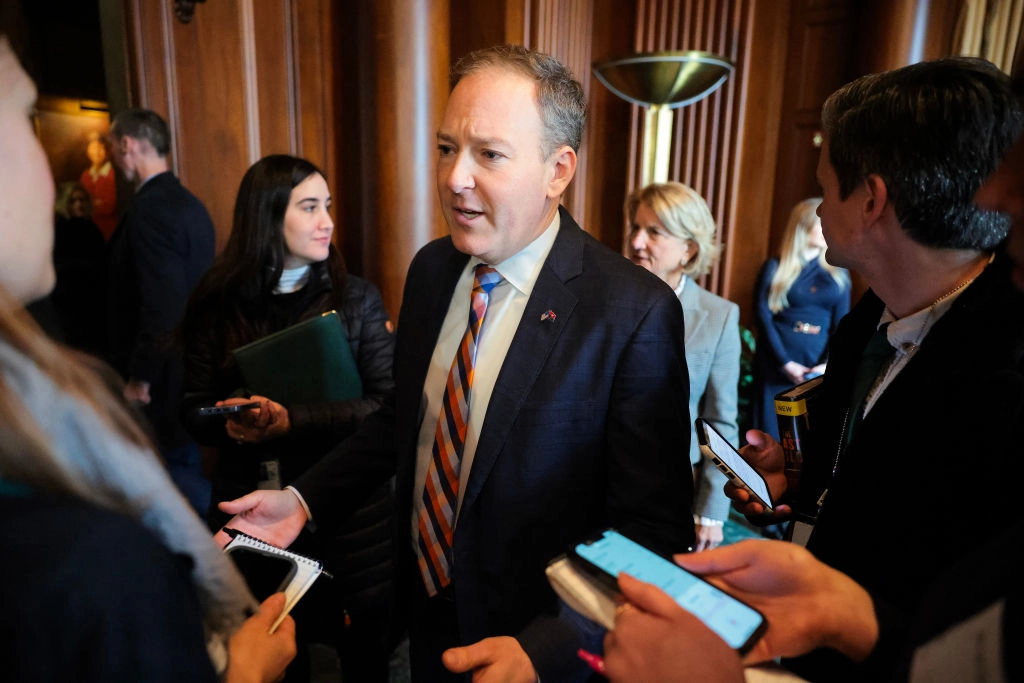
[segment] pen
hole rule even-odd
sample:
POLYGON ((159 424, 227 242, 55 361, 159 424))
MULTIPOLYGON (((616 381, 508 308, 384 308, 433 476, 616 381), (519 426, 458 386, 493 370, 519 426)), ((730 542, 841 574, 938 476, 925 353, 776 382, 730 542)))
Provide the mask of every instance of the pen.
POLYGON ((592 670, 599 674, 604 675, 605 673, 604 657, 580 648, 577 652, 578 657, 588 664, 592 670))

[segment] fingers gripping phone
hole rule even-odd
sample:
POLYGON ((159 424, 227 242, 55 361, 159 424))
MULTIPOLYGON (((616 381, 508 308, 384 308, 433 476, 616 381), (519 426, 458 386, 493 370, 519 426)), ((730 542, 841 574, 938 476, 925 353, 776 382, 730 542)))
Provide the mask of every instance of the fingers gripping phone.
POLYGON ((607 529, 600 537, 582 542, 570 549, 569 558, 583 571, 597 580, 618 590, 617 579, 619 573, 624 572, 661 588, 682 607, 693 614, 741 654, 746 652, 756 643, 767 627, 767 621, 760 612, 658 554, 612 529, 607 529))
POLYGON ((770 511, 775 507, 767 484, 763 478, 720 433, 702 418, 696 418, 695 424, 699 447, 703 455, 728 477, 729 481, 735 485, 746 490, 754 500, 770 511))
POLYGON ((198 415, 203 416, 220 415, 237 414, 250 409, 259 408, 261 404, 258 401, 234 405, 214 406, 202 407, 198 409, 198 415))

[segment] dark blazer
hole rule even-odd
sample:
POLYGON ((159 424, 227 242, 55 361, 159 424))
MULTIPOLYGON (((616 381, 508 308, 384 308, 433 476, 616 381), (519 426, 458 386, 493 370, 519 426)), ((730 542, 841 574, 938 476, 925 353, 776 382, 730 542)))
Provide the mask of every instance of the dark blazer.
MULTIPOLYGON (((688 458, 689 423, 683 318, 675 293, 657 278, 603 246, 580 229, 563 208, 560 230, 536 283, 493 390, 454 535, 453 587, 461 641, 465 645, 493 635, 516 636, 544 681, 567 681, 586 677, 586 670, 574 655, 581 637, 566 618, 558 618, 558 603, 544 576, 546 563, 585 536, 611 524, 663 551, 681 551, 693 542, 691 473, 688 458)), ((294 483, 310 506, 315 523, 335 523, 351 510, 370 479, 382 479, 396 467, 399 563, 415 573, 411 525, 416 449, 424 382, 432 353, 456 283, 470 257, 457 251, 448 237, 428 244, 417 254, 409 270, 396 341, 396 398, 393 405, 374 415, 358 433, 294 483)), ((411 594, 423 589, 407 581, 400 588, 411 594)))
POLYGON ((201 605, 189 577, 191 558, 174 554, 136 520, 68 498, 7 492, 0 481, 0 586, 0 596, 7 615, 0 627, 0 656, 3 662, 3 680, 54 683, 61 681, 151 681, 155 683, 186 681, 217 683, 218 679, 204 643, 201 605))
MULTIPOLYGON (((1019 456, 1024 413, 1024 296, 1011 284, 1008 260, 1001 254, 958 298, 932 328, 913 357, 890 384, 854 432, 846 449, 840 453, 857 363, 885 308, 883 302, 869 290, 842 322, 831 342, 822 400, 815 408, 815 436, 823 436, 804 461, 799 507, 810 511, 821 490, 829 489, 808 547, 821 561, 845 573, 871 592, 877 603, 907 618, 922 608, 925 590, 944 571, 1021 518, 1019 501, 1000 492, 1000 482, 1018 481, 1024 474, 1024 460, 1019 456)), ((793 665, 800 675, 810 680, 839 681, 835 663, 814 656, 793 665)), ((838 669, 856 678, 862 673, 845 660, 838 669)))
MULTIPOLYGON (((217 502, 234 499, 258 487, 261 461, 279 460, 281 481, 286 485, 359 427, 366 416, 377 410, 394 388, 392 372, 394 338, 387 328, 388 316, 379 291, 372 283, 348 274, 336 286, 325 262, 313 265, 309 282, 297 292, 264 297, 256 301, 243 300, 237 292, 217 293, 192 301, 182 328, 186 388, 180 417, 196 442, 218 449, 212 480, 212 504, 207 518, 212 528, 219 528, 231 517, 214 508, 217 502), (291 428, 288 434, 259 444, 239 444, 228 438, 223 417, 200 417, 197 408, 232 396, 251 395, 237 366, 230 358, 230 347, 253 341, 260 335, 228 342, 228 326, 234 323, 236 310, 253 313, 248 322, 268 335, 331 309, 337 309, 362 380, 363 396, 351 400, 288 406, 291 428)), ((311 542, 307 552, 323 561, 335 581, 319 582, 296 608, 303 623, 302 638, 333 632, 341 623, 340 614, 347 609, 350 619, 344 633, 363 630, 365 622, 375 627, 386 622, 392 594, 393 489, 385 484, 332 535, 311 542)), ((347 668, 358 658, 366 660, 375 655, 386 661, 386 654, 371 652, 367 643, 357 657, 343 657, 341 667, 350 680, 360 678, 347 668)))
POLYGON ((169 171, 154 176, 139 189, 108 245, 106 326, 107 332, 107 359, 123 376, 149 382, 152 403, 148 409, 161 449, 181 444, 187 438, 176 420, 182 373, 180 354, 171 348, 171 334, 183 316, 188 296, 214 258, 215 233, 211 219, 203 204, 169 171))

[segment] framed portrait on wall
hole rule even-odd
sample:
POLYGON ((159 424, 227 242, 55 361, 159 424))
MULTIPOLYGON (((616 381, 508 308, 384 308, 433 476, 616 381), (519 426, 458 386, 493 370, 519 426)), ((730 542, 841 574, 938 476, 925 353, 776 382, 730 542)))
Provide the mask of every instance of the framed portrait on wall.
MULTIPOLYGON (((76 182, 85 189, 91 199, 90 216, 108 240, 116 227, 118 219, 117 178, 107 145, 110 122, 109 107, 103 102, 42 95, 37 100, 34 121, 37 135, 46 154, 58 189, 58 199, 69 193, 76 182)), ((57 214, 64 213, 60 205, 55 207, 57 214)))

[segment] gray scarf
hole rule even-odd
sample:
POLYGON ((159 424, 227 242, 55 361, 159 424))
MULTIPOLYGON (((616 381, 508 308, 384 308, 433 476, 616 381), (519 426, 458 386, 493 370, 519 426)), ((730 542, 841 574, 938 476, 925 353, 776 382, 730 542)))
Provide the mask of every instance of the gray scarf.
MULTIPOLYGON (((158 537, 170 551, 187 555, 193 560, 192 578, 203 609, 208 649, 216 669, 223 672, 227 661, 227 641, 257 604, 234 565, 214 543, 208 530, 178 490, 155 455, 128 442, 111 431, 90 406, 62 391, 33 362, 0 339, 0 371, 12 392, 18 396, 50 440, 52 451, 73 478, 86 481, 98 491, 115 492, 126 501, 129 514, 158 537)), ((89 502, 105 505, 102 497, 89 502)))

